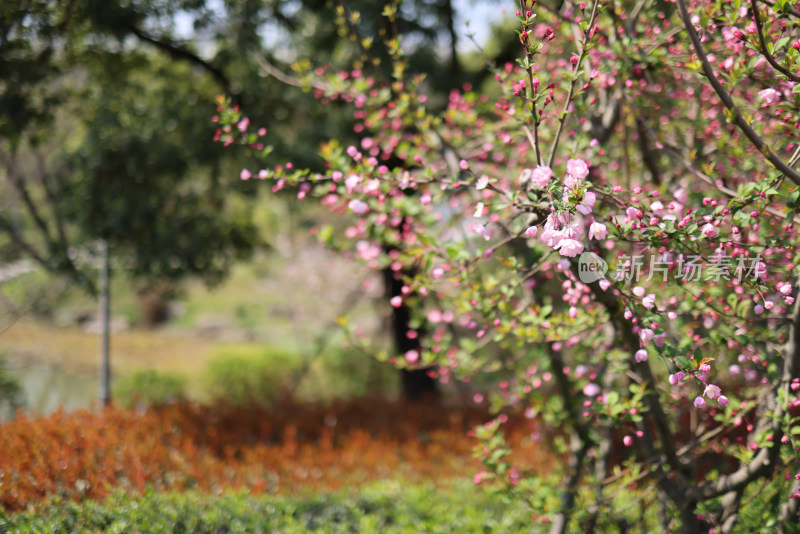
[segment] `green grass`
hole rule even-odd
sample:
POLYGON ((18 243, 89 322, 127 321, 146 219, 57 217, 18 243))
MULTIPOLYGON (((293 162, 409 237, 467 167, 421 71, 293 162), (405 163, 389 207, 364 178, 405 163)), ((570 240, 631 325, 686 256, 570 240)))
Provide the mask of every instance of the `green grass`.
POLYGON ((134 499, 118 492, 105 502, 68 503, 56 501, 40 510, 22 513, 0 522, 0 532, 4 527, 13 532, 37 532, 68 533, 79 532, 138 533, 265 533, 270 532, 293 533, 317 532, 334 533, 502 533, 546 531, 547 525, 534 524, 527 509, 519 503, 509 503, 504 498, 487 494, 467 482, 451 483, 442 488, 432 485, 409 486, 394 482, 384 482, 352 494, 341 492, 334 494, 289 497, 259 496, 237 493, 216 496, 191 493, 175 494, 148 493, 134 499))

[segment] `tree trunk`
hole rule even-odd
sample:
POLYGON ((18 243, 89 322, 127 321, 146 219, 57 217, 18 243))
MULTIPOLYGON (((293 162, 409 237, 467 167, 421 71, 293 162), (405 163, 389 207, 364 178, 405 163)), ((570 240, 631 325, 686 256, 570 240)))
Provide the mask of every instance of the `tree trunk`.
MULTIPOLYGON (((428 374, 429 368, 421 369, 401 369, 402 393, 407 400, 416 402, 430 397, 437 394, 437 381, 428 374)), ((409 338, 407 334, 410 328, 411 313, 404 301, 399 307, 392 307, 392 322, 391 326, 396 352, 400 355, 404 355, 409 351, 421 349, 420 339, 424 333, 420 332, 416 338, 409 338)), ((401 276, 387 267, 383 272, 387 299, 402 295, 403 282, 401 276)))
POLYGON ((100 290, 100 308, 101 334, 101 355, 100 398, 101 406, 105 407, 109 406, 111 401, 110 380, 110 254, 108 240, 102 240, 101 245, 100 290))

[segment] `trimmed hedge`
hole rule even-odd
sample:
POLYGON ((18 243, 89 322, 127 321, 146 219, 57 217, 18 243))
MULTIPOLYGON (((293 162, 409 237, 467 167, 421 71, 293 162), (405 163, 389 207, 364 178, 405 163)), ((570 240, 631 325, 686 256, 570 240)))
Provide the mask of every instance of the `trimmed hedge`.
POLYGON ((80 503, 55 501, 36 512, 24 512, 0 521, 0 531, 68 533, 81 532, 134 533, 296 533, 315 532, 338 533, 489 533, 530 532, 538 527, 546 529, 547 525, 532 523, 529 511, 518 504, 509 504, 505 499, 487 494, 465 482, 441 488, 433 485, 405 486, 398 483, 383 483, 371 486, 357 495, 342 493, 304 497, 251 496, 240 492, 215 496, 193 493, 147 493, 134 499, 119 492, 103 503, 88 501, 80 503))

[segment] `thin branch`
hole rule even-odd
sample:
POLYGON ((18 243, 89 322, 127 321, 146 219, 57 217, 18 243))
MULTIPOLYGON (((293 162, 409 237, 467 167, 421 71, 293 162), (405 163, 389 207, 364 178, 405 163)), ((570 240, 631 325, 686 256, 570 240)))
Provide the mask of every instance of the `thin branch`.
MULTIPOLYGON (((677 148, 666 142, 661 141, 664 151, 676 160, 688 171, 701 180, 730 198, 738 198, 738 194, 731 189, 722 185, 718 185, 715 180, 700 170, 680 152, 677 148)), ((786 218, 787 214, 779 211, 771 207, 766 207, 764 211, 780 219, 786 218)), ((642 123, 648 133, 651 137, 656 138, 654 130, 642 119, 642 123)), ((800 145, 789 163, 792 166, 796 157, 800 157, 800 145)), ((793 220, 797 221, 800 220, 796 215, 793 220)))
POLYGON ((721 476, 716 482, 689 489, 689 493, 699 500, 707 500, 744 487, 754 480, 762 476, 766 476, 773 471, 777 464, 781 447, 780 441, 783 435, 782 422, 787 410, 786 402, 779 402, 778 388, 783 388, 783 399, 790 399, 789 385, 792 379, 800 376, 800 297, 795 303, 789 339, 784 350, 784 364, 780 383, 771 391, 766 410, 761 415, 753 435, 771 434, 772 440, 767 447, 761 448, 750 463, 742 466, 736 471, 728 475, 721 476))
MULTIPOLYGON (((791 15, 795 17, 800 18, 800 12, 797 11, 793 9, 784 7, 784 13, 787 14, 791 15)), ((768 6, 773 7, 775 6, 775 2, 771 0, 758 0, 762 3, 768 6)))
POLYGON ((34 155, 36 160, 39 177, 45 196, 52 207, 56 232, 61 250, 66 252, 69 248, 69 243, 67 239, 64 221, 59 203, 56 198, 56 193, 50 185, 51 176, 45 168, 44 157, 40 152, 36 151, 34 155))
POLYGON ((733 121, 751 142, 777 170, 781 172, 796 184, 800 186, 800 174, 789 166, 769 148, 744 118, 730 95, 722 86, 716 77, 705 53, 699 37, 692 23, 684 0, 677 0, 683 22, 691 40, 698 59, 701 63, 704 74, 726 108, 733 113, 733 121))
POLYGON ((552 167, 563 130, 564 125, 574 92, 579 72, 586 54, 592 28, 595 22, 599 5, 599 0, 595 0, 593 4, 592 10, 584 38, 581 44, 580 54, 572 72, 569 89, 564 106, 560 115, 557 129, 553 141, 548 161, 547 166, 552 167))
POLYGON ((753 16, 755 23, 760 46, 760 51, 768 63, 776 70, 795 82, 800 82, 800 76, 793 73, 778 63, 777 61, 768 50, 760 17, 760 11, 757 4, 757 0, 751 0, 751 4, 753 12, 753 16))
MULTIPOLYGON (((529 135, 529 140, 533 146, 536 155, 537 165, 542 165, 542 159, 539 140, 539 119, 536 106, 536 95, 537 89, 534 85, 533 74, 533 55, 530 48, 530 36, 527 32, 529 26, 527 19, 523 25, 523 30, 526 36, 523 45, 526 57, 526 70, 528 78, 528 86, 527 90, 530 94, 531 117, 533 124, 533 138, 525 126, 525 130, 529 135)), ((520 12, 525 13, 526 6, 523 0, 520 0, 520 12)))
POLYGON ((130 25, 128 28, 133 34, 141 40, 151 44, 157 48, 167 53, 174 58, 187 61, 200 67, 212 75, 226 92, 230 92, 231 84, 228 78, 223 71, 189 50, 166 38, 159 38, 152 36, 134 25, 130 25))
MULTIPOLYGON (((648 362, 636 362, 632 355, 639 347, 639 338, 634 332, 630 322, 623 317, 623 310, 617 297, 601 288, 597 281, 587 284, 596 300, 605 307, 617 332, 621 335, 630 353, 630 363, 631 371, 639 375, 648 386, 644 399, 656 430, 667 463, 676 474, 682 475, 684 468, 678 456, 666 416, 655 388, 656 381, 648 362)), ((683 497, 674 482, 665 478, 660 482, 665 492, 676 502, 681 502, 683 497)), ((578 263, 573 263, 571 267, 573 274, 578 277, 578 263)))
POLYGON ((31 197, 24 179, 17 166, 14 157, 1 152, 2 156, 2 162, 6 170, 7 175, 34 222, 36 226, 40 231, 48 249, 52 250, 54 246, 51 236, 49 227, 36 206, 31 197))
POLYGON ((51 269, 53 268, 52 264, 48 261, 29 243, 23 239, 13 224, 0 215, 0 229, 7 233, 13 242, 38 263, 47 269, 51 269))
POLYGON ((337 5, 342 9, 344 19, 363 56, 364 61, 369 64, 387 86, 391 89, 392 85, 391 81, 385 72, 372 61, 369 52, 366 48, 357 27, 351 18, 350 12, 342 0, 336 0, 337 5))
POLYGON ((309 84, 302 82, 296 78, 285 73, 270 63, 259 53, 253 51, 251 55, 266 76, 270 76, 287 85, 302 88, 308 85, 317 89, 324 90, 328 88, 323 84, 317 82, 313 82, 309 84))

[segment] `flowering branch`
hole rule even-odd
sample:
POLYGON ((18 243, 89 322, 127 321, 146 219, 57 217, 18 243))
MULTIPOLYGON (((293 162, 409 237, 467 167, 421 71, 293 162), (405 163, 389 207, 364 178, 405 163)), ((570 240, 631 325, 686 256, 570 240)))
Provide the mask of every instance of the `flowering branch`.
POLYGON ((559 120, 556 132, 554 137, 549 156, 547 166, 552 168, 554 161, 566 118, 574 93, 578 75, 584 59, 586 57, 589 40, 595 35, 594 26, 599 5, 599 0, 594 0, 589 22, 586 28, 581 45, 580 52, 574 64, 567 96, 562 110, 559 116, 559 120))
POLYGON ((776 70, 795 82, 800 82, 800 76, 793 73, 778 63, 768 49, 763 31, 763 26, 760 17, 760 11, 757 4, 757 0, 751 0, 751 4, 753 12, 753 17, 755 22, 761 53, 770 65, 776 70))
POLYGON ((750 141, 764 156, 772 165, 796 184, 800 186, 800 174, 789 166, 769 148, 744 118, 730 95, 719 82, 714 73, 695 29, 692 23, 684 0, 677 0, 682 20, 687 31, 704 73, 709 82, 726 108, 732 112, 732 119, 750 141))

